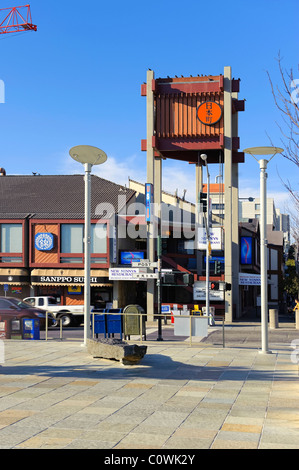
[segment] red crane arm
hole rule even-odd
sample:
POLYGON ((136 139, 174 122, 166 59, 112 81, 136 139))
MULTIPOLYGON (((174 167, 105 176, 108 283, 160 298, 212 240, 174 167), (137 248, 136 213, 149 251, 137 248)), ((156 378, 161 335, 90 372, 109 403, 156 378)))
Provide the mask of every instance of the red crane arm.
POLYGON ((30 5, 26 5, 22 6, 9 8, 0 9, 0 34, 13 33, 23 31, 31 31, 29 30, 37 31, 37 25, 32 24, 32 20, 30 8, 30 5))

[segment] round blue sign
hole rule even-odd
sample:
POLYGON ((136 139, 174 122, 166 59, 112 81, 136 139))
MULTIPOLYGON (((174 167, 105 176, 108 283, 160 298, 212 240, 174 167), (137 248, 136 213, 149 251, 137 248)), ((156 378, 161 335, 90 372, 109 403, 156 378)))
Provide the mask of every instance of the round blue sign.
POLYGON ((54 235, 50 233, 39 233, 35 235, 35 248, 40 251, 47 251, 51 250, 54 246, 54 235))

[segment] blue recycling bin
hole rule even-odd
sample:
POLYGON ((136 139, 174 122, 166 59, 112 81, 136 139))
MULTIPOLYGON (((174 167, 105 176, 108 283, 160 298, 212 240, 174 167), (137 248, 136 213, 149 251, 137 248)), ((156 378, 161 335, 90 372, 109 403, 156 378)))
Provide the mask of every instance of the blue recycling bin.
POLYGON ((40 323, 39 319, 28 319, 24 318, 23 320, 22 329, 22 339, 27 340, 39 340, 40 338, 40 323))
MULTIPOLYGON (((94 333, 98 338, 98 334, 104 334, 106 339, 107 330, 106 325, 106 315, 104 314, 95 314, 94 317, 94 333)), ((97 310, 93 310, 93 312, 104 312, 104 310, 102 309, 95 309, 97 310)))
POLYGON ((109 338, 111 333, 114 337, 114 334, 120 334, 120 339, 122 339, 123 328, 122 327, 122 315, 117 315, 117 313, 121 313, 123 309, 108 309, 104 311, 107 313, 107 330, 108 336, 109 338))

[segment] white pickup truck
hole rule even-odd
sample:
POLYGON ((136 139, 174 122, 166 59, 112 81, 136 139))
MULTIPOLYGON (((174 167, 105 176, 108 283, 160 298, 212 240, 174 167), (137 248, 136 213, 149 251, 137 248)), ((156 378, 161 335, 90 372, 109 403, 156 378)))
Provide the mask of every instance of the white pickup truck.
MULTIPOLYGON (((22 299, 31 305, 47 311, 51 313, 54 318, 61 318, 62 324, 64 327, 74 325, 79 325, 83 322, 84 318, 84 305, 62 305, 58 304, 56 298, 51 296, 38 296, 34 297, 29 297, 22 299)), ((58 325, 59 321, 54 324, 58 325)))

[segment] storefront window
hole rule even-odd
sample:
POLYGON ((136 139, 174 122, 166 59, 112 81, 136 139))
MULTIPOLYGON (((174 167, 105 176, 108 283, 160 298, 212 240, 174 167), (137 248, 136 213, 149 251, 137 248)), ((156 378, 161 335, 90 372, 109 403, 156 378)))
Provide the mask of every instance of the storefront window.
MULTIPOLYGON (((83 224, 61 224, 61 253, 83 253, 83 231, 84 227, 83 224)), ((76 261, 79 262, 81 261, 76 261)))
POLYGON ((1 230, 0 234, 1 242, 1 253, 22 253, 22 224, 1 224, 1 230))
POLYGON ((94 254, 103 254, 107 253, 107 226, 106 224, 102 224, 96 223, 98 224, 92 224, 91 227, 91 253, 94 254))

